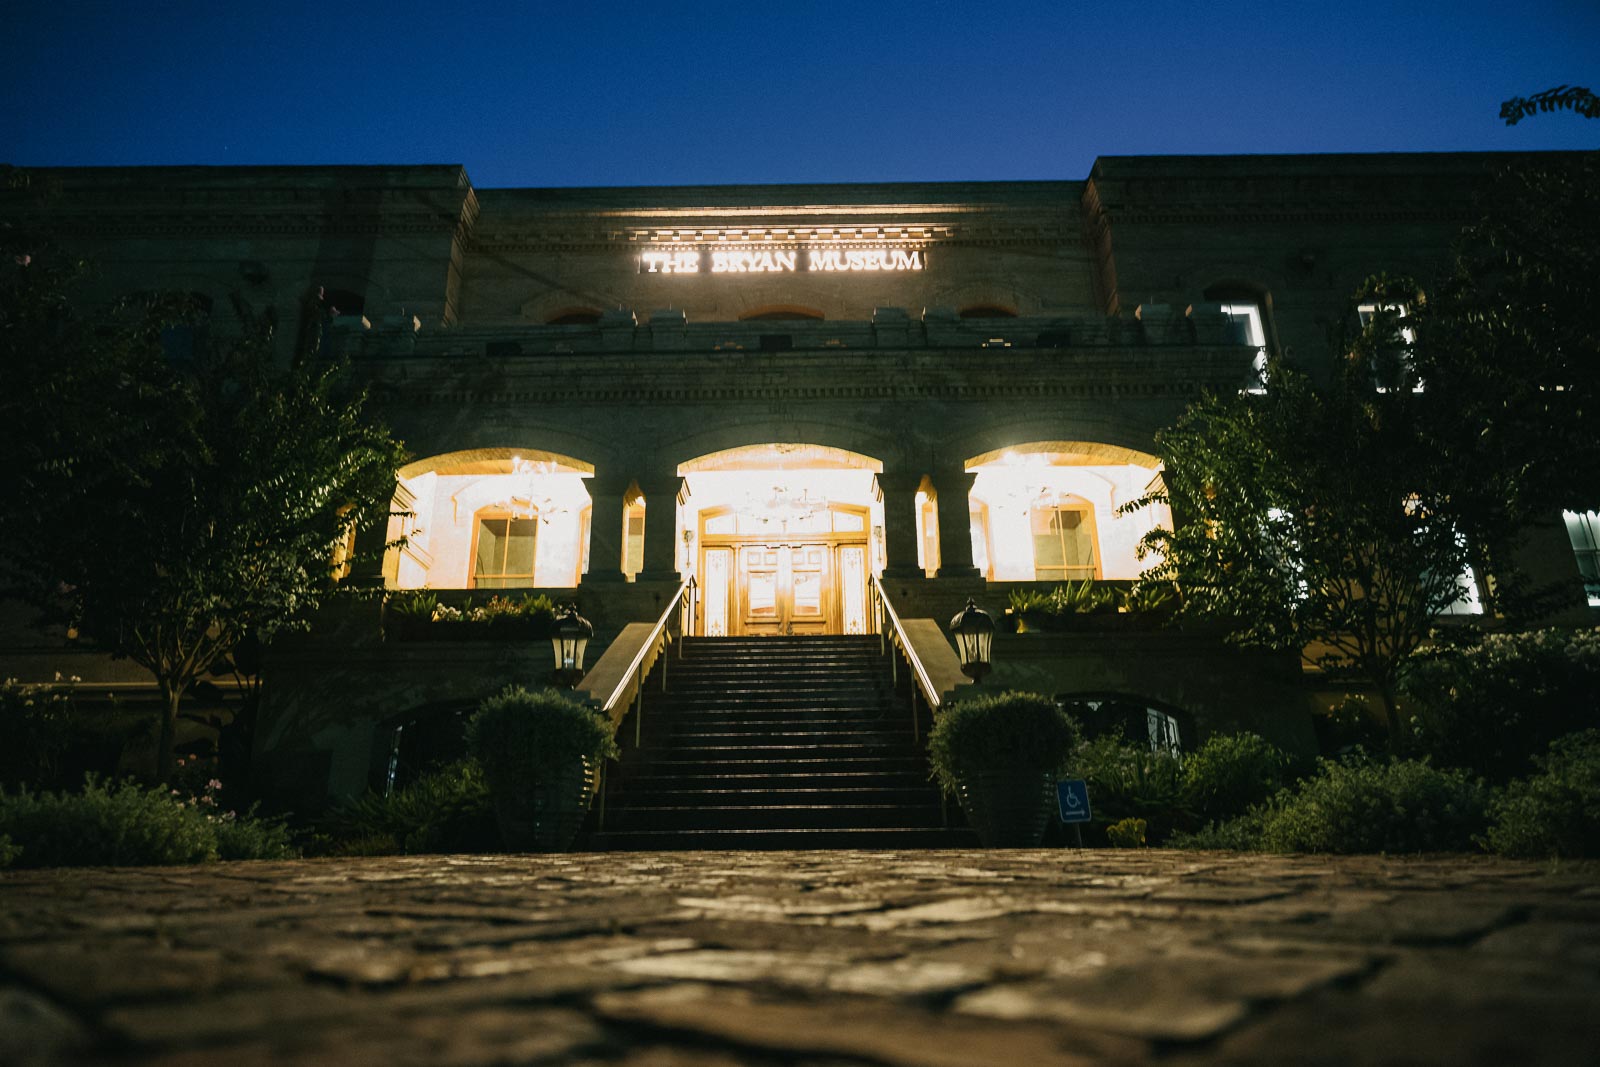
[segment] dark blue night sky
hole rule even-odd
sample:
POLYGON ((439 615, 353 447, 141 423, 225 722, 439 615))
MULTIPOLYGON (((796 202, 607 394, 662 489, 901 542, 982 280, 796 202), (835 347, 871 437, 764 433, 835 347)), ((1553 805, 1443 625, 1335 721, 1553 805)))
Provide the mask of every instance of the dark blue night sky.
POLYGON ((1270 3, 1223 8, 1197 3, 909 3, 374 4, 346 14, 329 5, 176 3, 59 3, 11 9, 0 36, 5 105, 0 111, 0 159, 22 165, 462 162, 478 186, 1083 178, 1096 155, 1579 148, 1600 147, 1600 121, 1557 112, 1508 129, 1497 117, 1499 101, 1568 82, 1600 90, 1600 2, 1341 4, 1337 10, 1270 3))

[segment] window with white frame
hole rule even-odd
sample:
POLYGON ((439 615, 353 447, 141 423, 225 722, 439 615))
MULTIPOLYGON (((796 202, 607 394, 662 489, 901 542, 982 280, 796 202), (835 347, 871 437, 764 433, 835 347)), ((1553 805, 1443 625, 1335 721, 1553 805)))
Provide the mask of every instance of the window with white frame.
POLYGON ((1365 331, 1381 311, 1392 313, 1396 317, 1394 344, 1379 353, 1381 365, 1372 368, 1374 384, 1378 392, 1388 392, 1398 387, 1399 383, 1408 377, 1412 378, 1410 386, 1412 392, 1423 392, 1424 386, 1420 378, 1413 377, 1413 368, 1408 351, 1416 339, 1415 331, 1403 324, 1408 314, 1407 304, 1359 304, 1357 311, 1361 327, 1365 331), (1390 353, 1396 354, 1390 361, 1381 358, 1390 353))
POLYGON ((1236 302, 1221 304, 1221 311, 1235 326, 1240 342, 1255 349, 1249 382, 1246 387, 1247 392, 1263 392, 1265 387, 1267 355, 1265 333, 1260 304, 1236 302))
POLYGON ((1592 511, 1580 513, 1564 510, 1563 517, 1584 585, 1587 602, 1590 606, 1600 607, 1600 513, 1592 511))

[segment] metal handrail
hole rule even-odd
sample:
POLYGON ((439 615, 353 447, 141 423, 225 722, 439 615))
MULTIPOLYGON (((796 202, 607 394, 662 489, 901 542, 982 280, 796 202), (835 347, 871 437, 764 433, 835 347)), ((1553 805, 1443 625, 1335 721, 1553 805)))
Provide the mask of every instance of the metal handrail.
MULTIPOLYGON (((660 652, 671 642, 671 626, 675 611, 679 612, 678 627, 679 637, 692 630, 696 584, 692 575, 685 579, 671 599, 612 692, 602 705, 602 710, 615 721, 619 719, 614 713, 619 703, 627 698, 631 686, 636 699, 635 745, 639 742, 644 677, 654 665, 660 652)), ((661 684, 665 689, 665 665, 661 684)), ((678 651, 681 657, 681 642, 678 651)))
MULTIPOLYGON (((671 627, 675 611, 679 612, 677 628, 679 637, 678 656, 682 655, 682 635, 692 632, 696 602, 696 579, 691 575, 681 583, 619 681, 601 707, 610 720, 620 724, 621 717, 615 714, 618 705, 628 699, 631 686, 635 722, 634 747, 639 747, 642 734, 644 680, 664 649, 672 640, 671 627)), ((595 788, 599 801, 598 826, 603 831, 606 822, 607 796, 605 764, 602 760, 595 788)), ((666 660, 662 659, 661 687, 664 691, 666 684, 666 660)))
MULTIPOLYGON (((876 625, 880 639, 880 646, 887 655, 890 644, 903 655, 912 671, 915 688, 920 690, 931 712, 936 713, 941 705, 941 696, 935 689, 925 667, 913 648, 902 623, 889 600, 878 575, 871 575, 869 580, 876 625)), ((914 699, 912 713, 913 738, 917 738, 919 729, 914 699)), ((891 666, 896 663, 891 657, 891 666)))

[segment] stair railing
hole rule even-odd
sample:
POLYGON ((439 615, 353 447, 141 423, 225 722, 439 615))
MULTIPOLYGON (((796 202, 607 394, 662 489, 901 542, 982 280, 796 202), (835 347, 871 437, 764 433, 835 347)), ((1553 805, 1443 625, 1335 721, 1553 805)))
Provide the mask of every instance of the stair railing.
MULTIPOLYGON (((638 748, 641 743, 645 680, 658 661, 661 665, 660 688, 666 690, 668 657, 662 654, 676 642, 678 658, 682 656, 682 637, 693 632, 698 588, 693 574, 683 581, 659 617, 615 687, 602 704, 603 713, 613 722, 622 721, 618 711, 632 700, 634 719, 634 748, 638 748)), ((604 829, 606 813, 605 761, 601 761, 597 790, 599 803, 598 826, 604 829)))
POLYGON ((897 686, 902 656, 911 673, 912 685, 911 704, 913 741, 920 740, 916 695, 920 691, 931 713, 936 713, 941 704, 941 694, 934 686, 924 665, 917 654, 877 575, 870 575, 869 594, 875 624, 880 640, 880 651, 890 659, 893 680, 897 686))
POLYGON ((644 681, 658 661, 662 667, 660 681, 661 689, 665 691, 667 678, 667 659, 662 658, 662 653, 675 642, 680 659, 682 654, 681 637, 692 631, 696 602, 696 580, 692 575, 685 579, 665 608, 614 689, 602 705, 604 712, 615 721, 620 721, 616 711, 631 698, 635 715, 635 747, 640 744, 643 707, 644 681))

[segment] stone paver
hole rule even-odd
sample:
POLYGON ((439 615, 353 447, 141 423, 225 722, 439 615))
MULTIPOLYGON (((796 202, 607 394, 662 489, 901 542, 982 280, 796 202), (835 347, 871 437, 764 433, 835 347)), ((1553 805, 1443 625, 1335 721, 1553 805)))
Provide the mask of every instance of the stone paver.
POLYGON ((1593 1064, 1600 1044, 1600 865, 1545 867, 1474 857, 1285 857, 1143 851, 905 852, 682 853, 389 858, 219 865, 205 868, 20 872, 0 874, 0 1065, 123 1064, 203 1065, 615 1064, 631 1067, 1135 1064, 1593 1064))

